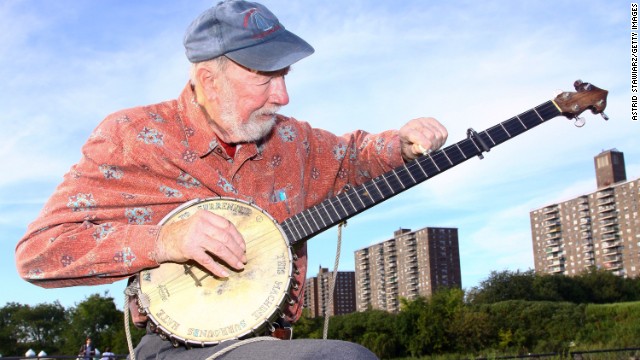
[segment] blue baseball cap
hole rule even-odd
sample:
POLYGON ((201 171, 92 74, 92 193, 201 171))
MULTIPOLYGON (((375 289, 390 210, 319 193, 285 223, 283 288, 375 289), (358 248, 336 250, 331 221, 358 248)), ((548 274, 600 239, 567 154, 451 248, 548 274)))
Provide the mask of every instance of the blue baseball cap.
POLYGON ((286 30, 284 26, 278 21, 277 17, 264 6, 258 3, 239 0, 228 0, 219 3, 214 7, 207 10, 194 20, 188 28, 184 38, 184 44, 188 60, 193 63, 209 60, 223 55, 245 67, 260 71, 276 71, 287 67, 307 56, 311 55, 314 51, 313 47, 296 35, 286 30))

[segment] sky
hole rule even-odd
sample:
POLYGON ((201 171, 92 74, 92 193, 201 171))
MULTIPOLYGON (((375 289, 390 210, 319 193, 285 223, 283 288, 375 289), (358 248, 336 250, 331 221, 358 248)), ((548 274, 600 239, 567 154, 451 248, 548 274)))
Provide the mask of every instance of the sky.
MULTIPOLYGON (((624 153, 628 180, 640 177, 639 121, 631 121, 631 2, 603 0, 483 1, 263 0, 285 27, 309 42, 317 52, 294 65, 286 80, 291 101, 281 112, 338 134, 360 129, 375 132, 398 128, 411 119, 423 116, 436 117, 449 131, 448 145, 463 140, 469 127, 479 132, 554 98, 561 91, 574 91, 573 83, 577 78, 609 91, 606 120, 589 112, 583 114, 587 124, 580 128, 564 117, 556 118, 491 150, 483 159, 474 158, 349 220, 343 232, 339 270, 354 271, 354 251, 392 237, 397 228, 458 227, 463 289, 477 286, 494 271, 533 269, 529 211, 595 191, 596 187, 593 158, 602 151, 615 148, 624 153)), ((101 286, 45 290, 24 281, 17 274, 14 257, 15 246, 71 165, 79 160, 81 146, 102 119, 116 110, 176 98, 187 81, 189 67, 181 41, 190 21, 217 1, 187 0, 91 0, 60 0, 56 1, 6 0, 0 2, 0 165, 0 265, 4 288, 0 293, 0 306, 12 301, 32 305, 57 301, 70 308, 93 294, 106 292, 120 303, 124 282, 101 286)), ((309 276, 316 276, 319 266, 333 268, 338 231, 333 227, 309 241, 309 276)))

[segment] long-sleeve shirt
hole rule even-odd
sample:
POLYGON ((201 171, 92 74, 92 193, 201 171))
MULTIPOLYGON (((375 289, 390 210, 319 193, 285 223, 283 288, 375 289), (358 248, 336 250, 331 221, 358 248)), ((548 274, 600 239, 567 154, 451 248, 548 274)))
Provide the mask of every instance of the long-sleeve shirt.
MULTIPOLYGON (((339 136, 311 127, 308 123, 278 115, 276 125, 269 136, 260 142, 237 145, 234 157, 230 157, 209 124, 206 114, 196 102, 192 88, 188 83, 178 99, 120 111, 106 117, 93 132, 83 147, 81 160, 71 168, 16 247, 16 260, 19 273, 26 280, 43 287, 60 287, 109 283, 158 265, 153 256, 155 241, 160 229, 159 222, 172 210, 191 199, 221 196, 234 198, 254 203, 280 222, 334 195, 347 184, 357 185, 402 164, 400 145, 397 130, 374 135, 361 131, 339 136)), ((292 298, 300 298, 306 276, 307 250, 304 244, 296 248, 299 290, 293 290, 292 298)), ((284 311, 291 320, 297 319, 301 311, 301 301, 284 311)))

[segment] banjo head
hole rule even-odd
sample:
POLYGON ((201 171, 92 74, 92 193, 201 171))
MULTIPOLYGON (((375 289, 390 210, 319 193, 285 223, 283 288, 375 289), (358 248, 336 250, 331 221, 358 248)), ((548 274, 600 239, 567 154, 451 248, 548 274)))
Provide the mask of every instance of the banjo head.
POLYGON ((186 203, 167 215, 160 224, 175 222, 189 217, 197 211, 206 210, 221 216, 232 222, 245 239, 247 262, 243 271, 236 271, 228 267, 229 278, 217 278, 194 262, 183 263, 164 263, 160 267, 142 271, 139 275, 139 302, 156 328, 171 341, 182 343, 188 346, 205 346, 214 345, 226 340, 243 338, 253 334, 261 334, 281 313, 280 309, 285 301, 291 282, 293 264, 291 248, 278 223, 269 215, 257 206, 240 200, 225 198, 210 198, 186 203))

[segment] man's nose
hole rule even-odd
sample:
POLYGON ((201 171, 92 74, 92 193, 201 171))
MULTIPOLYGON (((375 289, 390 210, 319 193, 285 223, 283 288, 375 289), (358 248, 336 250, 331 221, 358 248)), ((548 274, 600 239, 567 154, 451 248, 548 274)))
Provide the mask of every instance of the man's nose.
POLYGON ((284 76, 278 76, 280 77, 273 78, 271 84, 271 88, 270 101, 275 104, 282 106, 289 104, 289 98, 287 90, 284 76))

